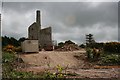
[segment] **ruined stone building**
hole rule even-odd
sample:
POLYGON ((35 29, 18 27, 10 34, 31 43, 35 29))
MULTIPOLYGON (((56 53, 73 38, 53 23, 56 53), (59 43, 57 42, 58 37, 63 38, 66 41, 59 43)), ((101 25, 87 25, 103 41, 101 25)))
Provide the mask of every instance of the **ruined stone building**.
POLYGON ((1 29, 1 13, 0 15, 0 31, 1 29))
POLYGON ((28 31, 28 39, 31 40, 38 40, 39 48, 42 48, 40 49, 45 48, 51 48, 52 46, 52 32, 51 27, 46 27, 48 28, 41 29, 42 25, 41 27, 41 17, 40 12, 38 9, 36 12, 36 22, 35 22, 31 25, 29 26, 28 31))

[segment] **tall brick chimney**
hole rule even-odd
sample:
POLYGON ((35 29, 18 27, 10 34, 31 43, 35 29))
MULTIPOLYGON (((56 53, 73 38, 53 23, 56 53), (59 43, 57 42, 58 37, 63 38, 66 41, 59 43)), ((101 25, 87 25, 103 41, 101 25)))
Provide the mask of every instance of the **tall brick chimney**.
POLYGON ((41 21, 40 10, 37 10, 36 13, 36 22, 39 30, 40 28, 41 30, 41 21))

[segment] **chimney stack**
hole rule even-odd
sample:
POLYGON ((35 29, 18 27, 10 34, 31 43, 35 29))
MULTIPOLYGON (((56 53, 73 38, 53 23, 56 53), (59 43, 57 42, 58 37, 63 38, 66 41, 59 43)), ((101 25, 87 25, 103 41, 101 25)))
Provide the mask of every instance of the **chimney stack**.
POLYGON ((37 10, 36 13, 36 22, 39 30, 40 28, 41 30, 41 21, 40 10, 37 10))

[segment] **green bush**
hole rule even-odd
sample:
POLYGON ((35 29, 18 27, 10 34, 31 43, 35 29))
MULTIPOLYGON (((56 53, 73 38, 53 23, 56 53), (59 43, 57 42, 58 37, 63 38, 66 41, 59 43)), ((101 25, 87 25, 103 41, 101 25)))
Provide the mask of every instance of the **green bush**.
POLYGON ((3 50, 3 51, 11 53, 14 53, 15 51, 15 47, 12 45, 8 45, 4 47, 3 50))
POLYGON ((17 52, 22 52, 22 48, 19 46, 20 47, 16 47, 15 50, 17 52))
POLYGON ((9 74, 11 78, 33 78, 34 77, 32 72, 24 72, 12 71, 13 72, 9 72, 11 73, 9 74))
POLYGON ((9 62, 13 62, 15 58, 15 54, 12 54, 7 52, 3 52, 2 57, 2 62, 4 63, 9 62))
POLYGON ((120 55, 116 54, 112 54, 108 55, 109 54, 102 56, 101 60, 102 62, 102 64, 111 65, 120 65, 120 55))
POLYGON ((83 44, 79 45, 80 48, 84 48, 87 47, 83 44))
POLYGON ((88 59, 92 59, 93 58, 92 55, 93 57, 92 49, 90 48, 86 48, 86 54, 88 59))
POLYGON ((86 48, 86 52, 87 58, 88 59, 91 61, 99 61, 102 54, 104 53, 102 49, 98 49, 94 48, 93 49, 91 48, 86 48))
POLYGON ((104 46, 104 51, 114 53, 120 53, 120 42, 107 42, 109 43, 105 43, 104 46))
POLYGON ((105 50, 103 51, 114 53, 120 53, 120 42, 108 42, 104 43, 97 43, 86 45, 91 48, 101 49, 101 48, 105 50))
POLYGON ((2 59, 2 64, 3 62, 2 67, 2 76, 3 80, 5 78, 33 78, 38 76, 36 75, 35 75, 31 72, 27 73, 29 72, 24 72, 16 71, 14 66, 15 60, 17 57, 16 58, 15 54, 6 52, 3 52, 2 55, 3 56, 2 59))
POLYGON ((63 67, 59 65, 56 66, 57 71, 54 73, 50 73, 50 71, 46 71, 46 73, 44 77, 45 78, 50 78, 48 79, 57 78, 62 78, 66 75, 62 73, 63 69, 63 67))

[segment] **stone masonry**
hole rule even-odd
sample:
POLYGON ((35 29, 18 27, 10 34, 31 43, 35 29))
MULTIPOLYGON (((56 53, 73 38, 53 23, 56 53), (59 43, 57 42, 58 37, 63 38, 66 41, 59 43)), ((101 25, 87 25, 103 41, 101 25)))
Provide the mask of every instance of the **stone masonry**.
POLYGON ((43 49, 48 49, 52 48, 52 31, 51 27, 46 27, 48 28, 41 29, 41 17, 40 12, 38 9, 36 12, 36 22, 33 23, 33 24, 29 26, 28 31, 28 36, 29 40, 38 40, 39 44, 40 45, 38 45, 40 49, 45 48, 43 49))

